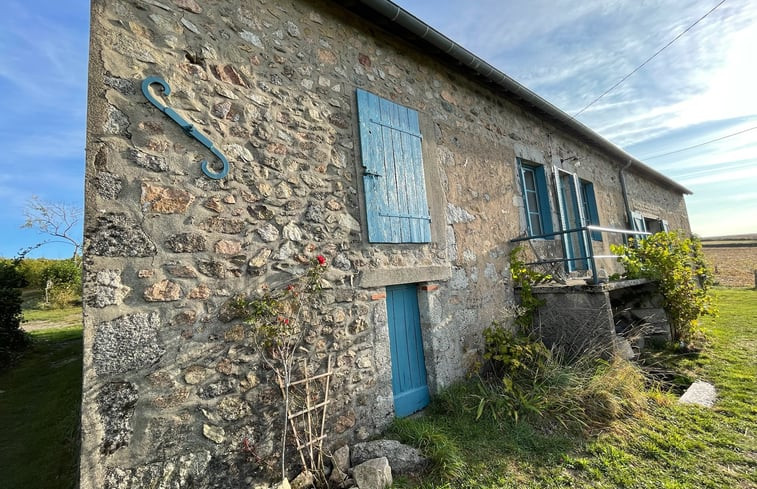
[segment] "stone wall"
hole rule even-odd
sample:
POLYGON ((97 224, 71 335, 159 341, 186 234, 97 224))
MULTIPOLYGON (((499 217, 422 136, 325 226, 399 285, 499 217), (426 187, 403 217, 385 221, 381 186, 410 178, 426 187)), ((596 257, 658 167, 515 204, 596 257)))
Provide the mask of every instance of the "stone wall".
MULTIPOLYGON (((266 475, 240 448, 246 438, 264 462, 274 462, 280 396, 277 385, 249 343, 248 326, 227 312, 230 299, 284 283, 303 273, 316 254, 327 257, 326 286, 306 346, 322 370, 328 353, 336 357, 327 446, 367 438, 385 426, 394 415, 384 286, 417 282, 426 362, 432 392, 459 378, 481 349, 481 332, 513 299, 507 260, 510 239, 522 234, 526 224, 515 164, 516 156, 558 167, 565 156, 580 155, 582 166, 570 168, 594 182, 602 224, 626 227, 616 162, 471 79, 331 2, 297 1, 94 0, 92 6, 86 188, 85 259, 85 348, 81 488, 145 487, 158 478, 168 487, 239 487, 266 475), (357 86, 420 112, 424 165, 432 222, 431 244, 378 245, 367 242, 355 97, 357 86), (159 75, 171 86, 171 94, 161 100, 204 133, 231 162, 227 178, 209 179, 199 168, 203 158, 216 170, 218 162, 211 153, 144 98, 139 87, 143 78, 159 75)), ((651 182, 634 179, 633 197, 670 213, 669 222, 688 227, 682 197, 651 182)), ((555 254, 556 241, 540 245, 555 254)))

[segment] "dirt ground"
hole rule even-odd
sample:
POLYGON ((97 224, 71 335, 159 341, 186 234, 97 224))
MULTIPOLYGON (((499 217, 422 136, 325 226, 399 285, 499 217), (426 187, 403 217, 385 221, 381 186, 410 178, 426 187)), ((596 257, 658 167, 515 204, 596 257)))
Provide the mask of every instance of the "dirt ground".
POLYGON ((755 270, 757 270, 757 246, 729 247, 721 247, 705 246, 703 248, 705 255, 712 265, 715 272, 715 280, 717 284, 730 287, 755 287, 755 270))

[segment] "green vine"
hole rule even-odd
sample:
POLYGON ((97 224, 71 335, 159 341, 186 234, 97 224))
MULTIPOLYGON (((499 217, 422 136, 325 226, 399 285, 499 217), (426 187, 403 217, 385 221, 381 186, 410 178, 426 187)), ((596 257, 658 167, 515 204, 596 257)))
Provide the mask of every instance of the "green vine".
POLYGON ((526 333, 530 332, 533 323, 535 311, 544 304, 544 301, 536 297, 533 292, 533 287, 537 285, 548 281, 552 279, 552 275, 539 272, 527 266, 523 257, 523 248, 519 246, 513 249, 509 254, 510 270, 513 281, 514 287, 519 289, 520 301, 521 308, 515 318, 515 322, 519 327, 521 331, 526 333))
POLYGON ((664 305, 671 328, 671 334, 674 341, 691 340, 697 328, 697 319, 704 315, 717 315, 717 309, 710 291, 713 284, 713 273, 703 254, 700 240, 696 237, 686 238, 676 232, 659 232, 641 240, 629 239, 629 245, 611 245, 611 252, 619 256, 618 261, 624 265, 627 279, 646 278, 656 281, 664 298, 664 305))

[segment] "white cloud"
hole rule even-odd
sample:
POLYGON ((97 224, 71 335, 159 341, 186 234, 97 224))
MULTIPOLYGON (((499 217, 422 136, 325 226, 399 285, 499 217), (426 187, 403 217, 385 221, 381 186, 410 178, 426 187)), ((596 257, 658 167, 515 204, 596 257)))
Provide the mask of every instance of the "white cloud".
POLYGON ((679 183, 688 186, 692 186, 704 184, 710 184, 722 182, 740 182, 749 179, 757 179, 757 167, 753 162, 749 162, 745 167, 739 166, 732 168, 718 168, 705 171, 695 172, 688 175, 684 175, 678 178, 679 183))

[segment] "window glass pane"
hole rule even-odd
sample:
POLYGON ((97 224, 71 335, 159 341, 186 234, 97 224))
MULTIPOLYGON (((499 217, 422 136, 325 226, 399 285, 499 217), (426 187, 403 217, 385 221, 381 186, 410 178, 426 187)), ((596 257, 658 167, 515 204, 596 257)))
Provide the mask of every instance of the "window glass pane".
POLYGON ((527 192, 528 211, 531 212, 537 212, 539 211, 538 200, 537 194, 534 192, 527 192))
POLYGON ((533 170, 529 169, 524 169, 524 178, 527 191, 535 191, 536 189, 534 174, 533 170))
POLYGON ((531 226, 532 235, 542 235, 542 230, 539 213, 532 213, 534 214, 529 214, 531 226))

